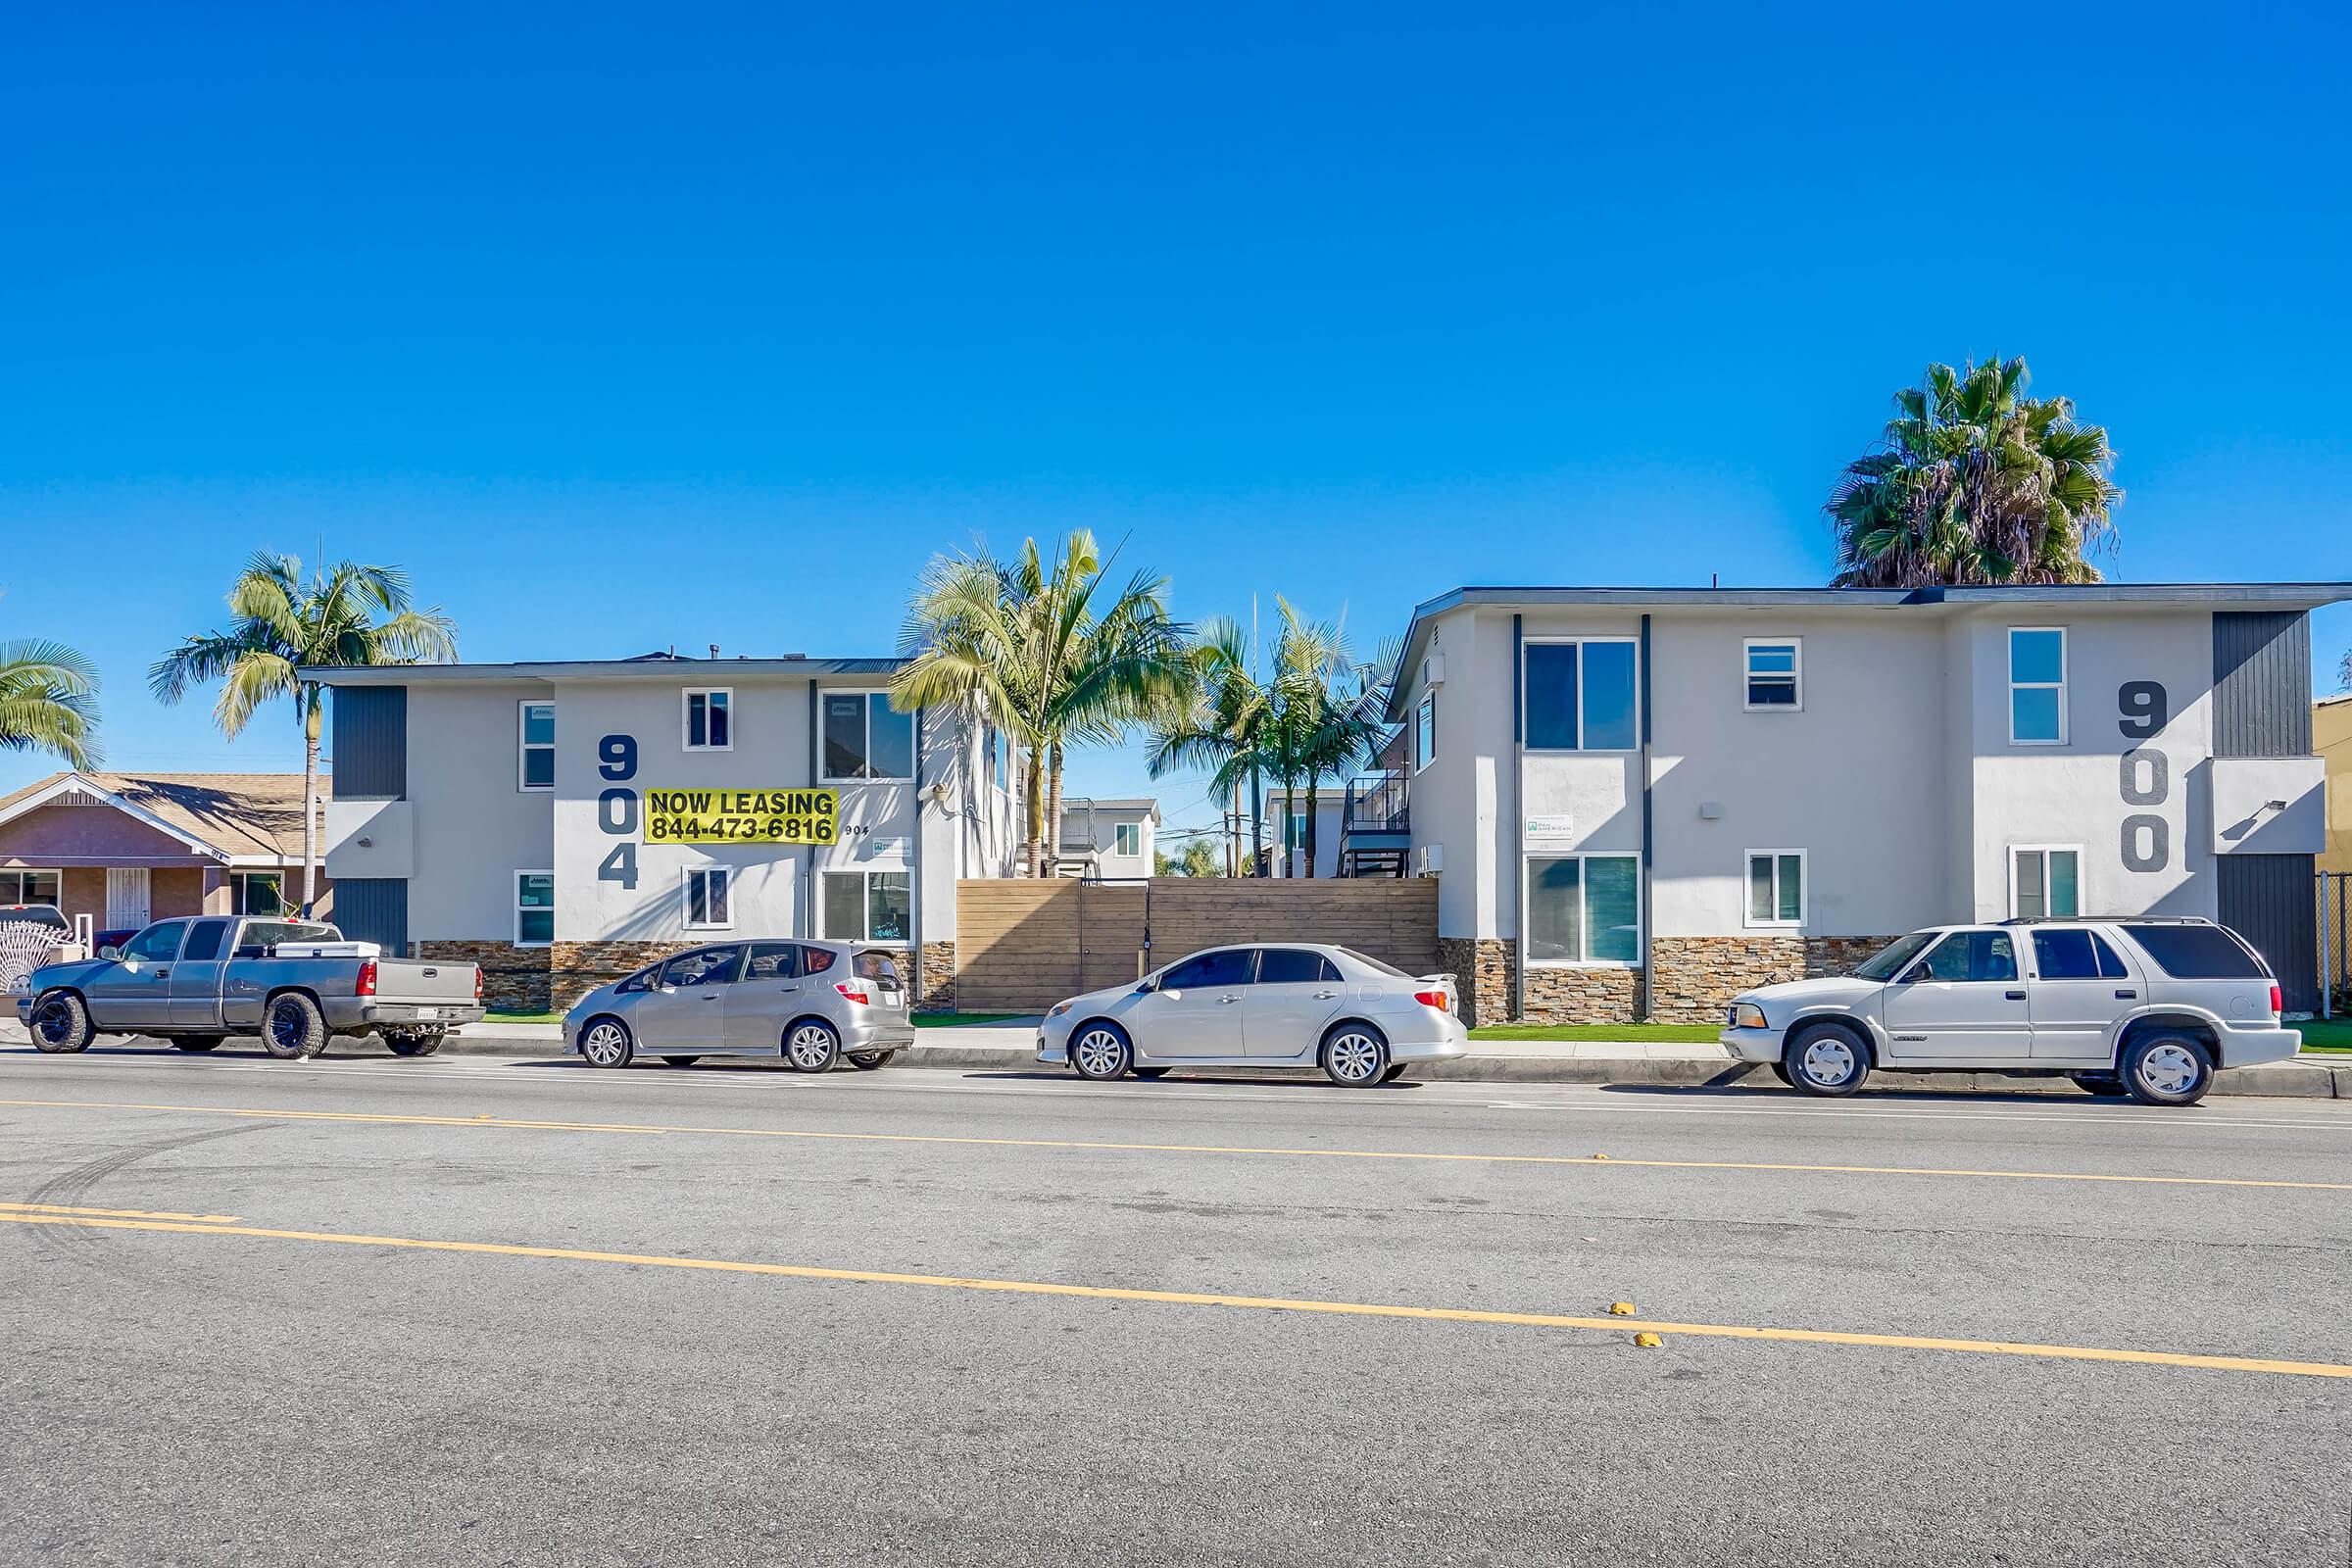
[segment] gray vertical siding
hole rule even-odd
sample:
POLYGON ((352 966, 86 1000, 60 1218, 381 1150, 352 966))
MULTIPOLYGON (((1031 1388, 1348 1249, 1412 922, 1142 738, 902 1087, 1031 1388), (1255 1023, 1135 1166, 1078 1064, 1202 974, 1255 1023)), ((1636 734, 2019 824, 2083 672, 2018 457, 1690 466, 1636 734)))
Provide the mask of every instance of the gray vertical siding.
POLYGON ((2219 919, 2248 940, 2270 964, 2281 987, 2284 1006, 2292 1012, 2317 1008, 2317 947, 2313 856, 2235 854, 2218 858, 2219 919))
POLYGON ((406 798, 407 725, 407 687, 353 687, 336 689, 333 694, 331 747, 333 794, 339 800, 397 800, 406 798))
POLYGON ((2237 612, 2213 614, 2214 691, 2214 756, 2229 758, 2305 757, 2312 752, 2310 645, 2307 615, 2298 612, 2237 612))
POLYGON ((334 884, 334 924, 350 939, 377 943, 388 956, 406 955, 408 940, 408 882, 402 878, 344 879, 334 884))

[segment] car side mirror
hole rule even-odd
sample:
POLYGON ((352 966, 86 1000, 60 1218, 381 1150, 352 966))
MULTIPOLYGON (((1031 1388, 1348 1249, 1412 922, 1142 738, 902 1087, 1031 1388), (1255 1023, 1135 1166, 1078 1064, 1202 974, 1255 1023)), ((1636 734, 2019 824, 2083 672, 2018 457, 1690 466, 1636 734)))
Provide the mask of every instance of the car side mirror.
POLYGON ((95 956, 102 960, 119 961, 123 957, 121 949, 114 945, 110 944, 99 947, 96 951, 95 956))
POLYGON ((673 995, 679 990, 676 986, 662 982, 656 982, 650 988, 661 995, 673 995))
POLYGON ((1927 965, 1922 964, 1911 967, 1898 976, 1897 983, 1904 985, 1915 984, 1932 977, 1932 972, 1927 965))

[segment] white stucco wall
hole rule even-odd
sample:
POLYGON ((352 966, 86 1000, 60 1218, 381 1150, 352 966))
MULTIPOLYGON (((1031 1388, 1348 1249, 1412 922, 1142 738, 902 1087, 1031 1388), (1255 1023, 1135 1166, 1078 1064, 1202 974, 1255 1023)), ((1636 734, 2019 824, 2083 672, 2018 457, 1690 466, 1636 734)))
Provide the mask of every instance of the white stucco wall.
MULTIPOLYGON (((409 689, 407 723, 407 791, 412 809, 413 858, 409 890, 409 929, 413 940, 513 941, 515 870, 555 868, 552 795, 518 790, 518 703, 549 699, 551 689, 538 682, 418 682, 409 689)), ((563 714, 559 710, 559 767, 563 757, 563 714)))

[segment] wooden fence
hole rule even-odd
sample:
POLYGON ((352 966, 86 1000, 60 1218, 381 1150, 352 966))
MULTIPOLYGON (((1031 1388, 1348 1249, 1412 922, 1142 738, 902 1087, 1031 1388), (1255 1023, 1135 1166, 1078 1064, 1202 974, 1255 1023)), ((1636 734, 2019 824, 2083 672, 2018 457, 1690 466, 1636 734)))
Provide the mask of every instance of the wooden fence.
POLYGON ((1147 882, 1085 882, 1062 879, 992 879, 959 881, 956 950, 956 1005, 962 1012, 1037 1012, 1073 994, 1120 984, 1200 949, 1239 942, 1317 942, 1348 946, 1417 974, 1437 969, 1437 882, 1433 879, 1293 879, 1154 878, 1147 882))

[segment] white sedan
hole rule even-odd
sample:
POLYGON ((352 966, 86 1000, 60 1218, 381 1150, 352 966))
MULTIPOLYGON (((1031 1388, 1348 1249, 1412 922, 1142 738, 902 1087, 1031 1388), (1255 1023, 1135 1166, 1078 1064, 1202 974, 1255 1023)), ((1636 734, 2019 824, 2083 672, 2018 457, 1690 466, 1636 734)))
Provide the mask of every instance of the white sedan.
POLYGON ((1220 947, 1193 955, 1134 982, 1057 1003, 1043 1022, 1035 1046, 1039 1062, 1069 1065, 1086 1079, 1108 1082, 1129 1074, 1154 1079, 1179 1066, 1318 1068, 1342 1087, 1365 1087, 1395 1080, 1415 1063, 1466 1054, 1468 1036, 1459 1018, 1452 975, 1414 976, 1350 949, 1311 944, 1220 947))

